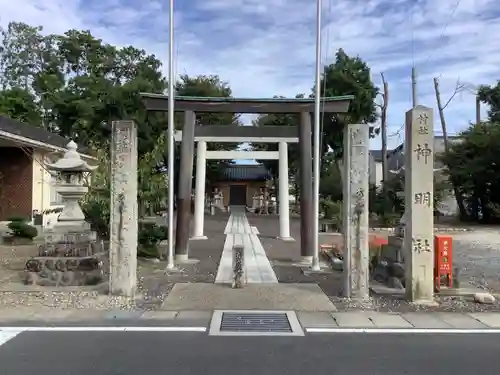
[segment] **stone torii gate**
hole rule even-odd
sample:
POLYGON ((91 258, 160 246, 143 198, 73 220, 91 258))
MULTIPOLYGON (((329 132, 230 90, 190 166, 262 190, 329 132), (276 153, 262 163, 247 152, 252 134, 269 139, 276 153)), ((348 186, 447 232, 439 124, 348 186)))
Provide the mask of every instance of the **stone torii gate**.
MULTIPOLYGON (((205 185, 207 160, 279 160, 279 209, 280 239, 287 241, 294 240, 290 235, 289 212, 289 190, 288 143, 295 143, 299 142, 297 126, 268 126, 259 128, 248 126, 231 127, 227 126, 196 126, 194 140, 197 144, 197 150, 195 196, 195 212, 193 234, 191 239, 207 239, 204 235, 205 185), (207 151, 207 142, 250 143, 279 143, 279 151, 261 151, 243 150, 221 151, 207 151)), ((182 131, 177 131, 175 135, 176 142, 182 140, 182 131)))
MULTIPOLYGON (((177 202, 177 219, 175 249, 176 262, 184 262, 188 260, 189 227, 191 214, 190 209, 195 134, 196 113, 235 113, 258 114, 271 114, 275 113, 300 115, 300 125, 297 130, 299 141, 300 165, 301 256, 305 264, 311 263, 314 250, 313 245, 314 241, 311 223, 314 219, 312 179, 312 142, 311 115, 314 110, 314 99, 305 98, 301 99, 256 99, 220 98, 176 97, 174 107, 176 111, 184 112, 184 122, 181 149, 181 159, 179 175, 179 188, 177 202)), ((335 114, 347 113, 352 96, 341 96, 343 97, 322 98, 321 105, 324 113, 335 114)), ((147 111, 168 111, 168 99, 167 95, 143 93, 142 97, 147 111)), ((227 134, 235 129, 244 128, 227 126, 223 128, 227 134)), ((249 131, 261 131, 251 126, 249 131)))
MULTIPOLYGON (((195 112, 264 113, 301 113, 301 122, 298 128, 299 137, 301 186, 301 253, 303 260, 310 263, 313 252, 313 234, 310 229, 313 218, 312 193, 311 115, 313 104, 311 99, 246 100, 227 98, 176 98, 176 108, 185 112, 185 124, 183 130, 179 198, 176 235, 177 241, 175 248, 178 263, 188 259, 191 186, 195 133, 195 112)), ((433 180, 433 114, 430 108, 418 106, 406 113, 406 142, 405 165, 409 172, 405 180, 405 200, 409 206, 408 220, 404 240, 406 291, 409 300, 417 303, 433 301, 433 261, 434 257, 432 208, 433 180)), ((112 146, 111 201, 117 203, 111 206, 110 231, 110 289, 112 293, 132 297, 136 289, 137 213, 137 131, 134 121, 114 121, 112 127, 112 146)), ((343 216, 345 296, 364 299, 369 297, 368 273, 369 267, 368 233, 368 159, 369 128, 367 124, 348 124, 344 130, 343 216)), ((166 111, 168 100, 164 95, 144 94, 144 100, 148 110, 166 111)), ((326 111, 339 113, 347 111, 350 97, 325 99, 324 107, 326 111)), ((225 132, 239 127, 225 127, 225 132)), ((256 130, 250 127, 246 131, 256 130)), ((251 140, 247 137, 241 141, 251 140)))

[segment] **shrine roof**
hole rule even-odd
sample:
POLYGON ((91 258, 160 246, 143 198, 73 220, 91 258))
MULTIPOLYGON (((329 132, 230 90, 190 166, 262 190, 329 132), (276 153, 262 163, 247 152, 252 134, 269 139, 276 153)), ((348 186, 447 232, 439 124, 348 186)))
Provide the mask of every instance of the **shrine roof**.
POLYGON ((242 165, 235 164, 231 165, 228 165, 225 167, 221 181, 264 181, 268 180, 272 177, 269 172, 265 166, 261 164, 253 165, 242 165))
MULTIPOLYGON (((59 151, 66 150, 66 146, 71 140, 57 134, 53 133, 35 124, 31 124, 13 119, 4 115, 0 115, 0 138, 16 143, 28 145, 32 147, 59 151)), ((86 148, 78 146, 78 152, 82 154, 88 154, 89 151, 86 148)))

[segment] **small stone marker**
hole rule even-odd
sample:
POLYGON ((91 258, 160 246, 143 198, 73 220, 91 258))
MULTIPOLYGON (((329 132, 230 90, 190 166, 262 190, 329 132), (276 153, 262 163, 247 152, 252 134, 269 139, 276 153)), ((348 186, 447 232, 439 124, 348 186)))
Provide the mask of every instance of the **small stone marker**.
POLYGON ((233 245, 233 279, 232 288, 243 288, 244 280, 243 282, 244 270, 244 247, 241 245, 233 245))

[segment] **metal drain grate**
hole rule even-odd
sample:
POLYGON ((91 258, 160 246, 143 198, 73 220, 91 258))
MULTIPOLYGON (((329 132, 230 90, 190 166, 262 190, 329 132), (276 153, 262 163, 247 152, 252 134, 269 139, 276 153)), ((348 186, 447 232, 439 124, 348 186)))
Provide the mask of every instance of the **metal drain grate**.
POLYGON ((290 324, 286 313, 234 313, 224 312, 222 315, 222 319, 220 327, 220 332, 292 332, 292 328, 290 324))
POLYGON ((264 336, 268 335, 289 336, 300 336, 304 335, 303 331, 294 312, 284 311, 215 311, 213 315, 210 330, 210 335, 245 335, 264 336))

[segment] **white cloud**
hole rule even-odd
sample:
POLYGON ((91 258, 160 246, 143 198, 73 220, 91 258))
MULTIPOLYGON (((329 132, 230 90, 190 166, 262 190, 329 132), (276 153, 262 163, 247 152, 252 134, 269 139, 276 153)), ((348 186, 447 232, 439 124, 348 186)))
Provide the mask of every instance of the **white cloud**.
MULTIPOLYGON (((452 94, 457 79, 475 85, 495 82, 500 76, 500 45, 493 40, 500 32, 500 3, 494 0, 461 0, 456 7, 457 0, 323 0, 323 61, 330 62, 336 50, 342 47, 348 54, 359 55, 371 66, 375 82, 380 83, 380 71, 384 72, 390 87, 389 123, 392 131, 398 130, 404 119, 404 113, 411 105, 411 90, 410 73, 413 62, 417 66, 419 104, 435 107, 432 78, 439 75, 444 102, 452 94)), ((269 97, 276 94, 290 96, 300 92, 309 93, 313 84, 315 36, 315 0, 176 0, 176 14, 177 72, 193 74, 218 74, 230 83, 235 96, 258 97, 269 97)), ((1 17, 0 22, 4 26, 10 21, 20 21, 35 25, 42 24, 47 32, 63 32, 70 28, 89 29, 97 36, 117 45, 133 44, 157 55, 167 66, 168 38, 168 0, 147 1, 111 0, 96 1, 26 0, 15 2, 0 0, 1 17)), ((445 111, 451 132, 459 131, 474 117, 475 102, 472 93, 464 92, 455 98, 445 111)), ((392 137, 390 146, 396 146, 399 137, 392 137)), ((440 129, 436 114, 436 130, 440 129)))

